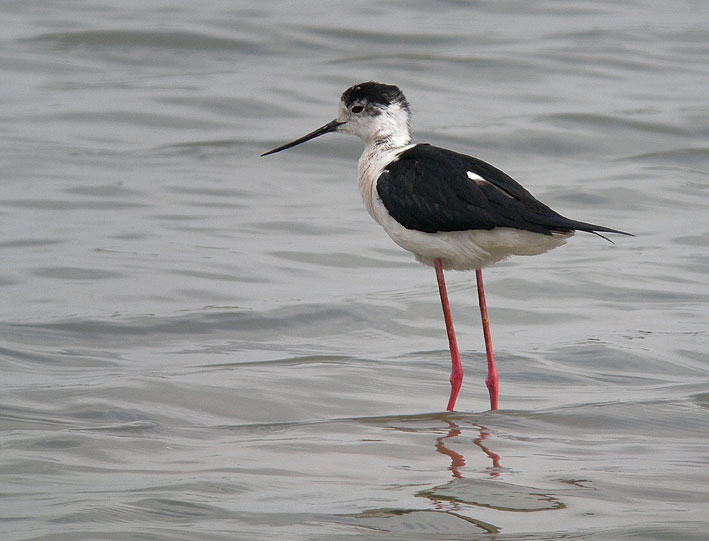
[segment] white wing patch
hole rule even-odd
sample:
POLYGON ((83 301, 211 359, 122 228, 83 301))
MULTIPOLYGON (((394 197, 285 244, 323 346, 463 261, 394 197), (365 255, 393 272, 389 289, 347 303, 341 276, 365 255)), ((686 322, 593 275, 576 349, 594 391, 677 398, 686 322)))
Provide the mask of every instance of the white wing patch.
POLYGON ((482 187, 486 185, 491 186, 502 194, 511 199, 515 199, 511 195, 502 189, 495 185, 491 183, 483 177, 471 171, 467 171, 467 175, 469 179, 473 181, 477 186, 482 187))
POLYGON ((473 181, 477 184, 480 185, 481 181, 483 183, 487 183, 487 180, 482 177, 479 175, 468 170, 467 174, 468 178, 473 181))

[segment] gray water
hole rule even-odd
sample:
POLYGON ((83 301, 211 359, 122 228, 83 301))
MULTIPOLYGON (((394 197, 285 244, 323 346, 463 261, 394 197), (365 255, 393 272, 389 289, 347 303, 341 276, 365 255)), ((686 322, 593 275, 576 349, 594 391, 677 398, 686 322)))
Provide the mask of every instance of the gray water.
POLYGON ((628 2, 403 2, 141 2, 3 2, 0 23, 0 225, 0 440, 0 537, 10 540, 241 539, 706 539, 709 522, 709 286, 709 10, 702 1, 628 2), (501 410, 487 412, 484 351, 472 273, 448 273, 449 289, 466 375, 455 413, 445 413, 450 362, 433 270, 419 265, 389 240, 362 208, 355 182, 360 140, 332 135, 265 159, 258 154, 331 121, 342 89, 370 78, 400 85, 412 104, 414 138, 476 155, 507 171, 547 204, 568 216, 633 232, 637 237, 614 237, 615 245, 585 233, 543 257, 511 259, 484 272, 501 386, 501 410))

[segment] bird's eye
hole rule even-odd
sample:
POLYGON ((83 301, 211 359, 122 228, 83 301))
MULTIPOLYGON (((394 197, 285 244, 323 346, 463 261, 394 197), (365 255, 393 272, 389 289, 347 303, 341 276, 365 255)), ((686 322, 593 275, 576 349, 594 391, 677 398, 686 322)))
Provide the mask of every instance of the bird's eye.
POLYGON ((351 112, 357 114, 357 113, 361 113, 364 109, 365 108, 361 105, 355 105, 351 107, 351 112))

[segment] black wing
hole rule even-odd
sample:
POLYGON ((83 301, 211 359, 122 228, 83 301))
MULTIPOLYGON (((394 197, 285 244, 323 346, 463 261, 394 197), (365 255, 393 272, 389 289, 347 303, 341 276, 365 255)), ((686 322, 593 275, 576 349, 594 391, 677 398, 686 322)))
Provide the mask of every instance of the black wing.
POLYGON ((567 219, 539 201, 511 177, 484 161, 448 150, 421 143, 404 152, 384 170, 377 181, 377 192, 384 205, 395 220, 407 228, 429 233, 506 227, 546 234, 576 230, 624 233, 610 228, 567 219))

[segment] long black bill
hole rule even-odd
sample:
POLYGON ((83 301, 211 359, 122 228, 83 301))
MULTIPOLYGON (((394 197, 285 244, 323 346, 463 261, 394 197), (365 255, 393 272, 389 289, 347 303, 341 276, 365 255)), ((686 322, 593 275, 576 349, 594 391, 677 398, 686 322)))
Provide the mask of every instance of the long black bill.
POLYGON ((343 123, 336 120, 333 120, 327 124, 308 134, 298 139, 264 153, 260 156, 265 156, 291 148, 314 138, 334 131, 343 123))

